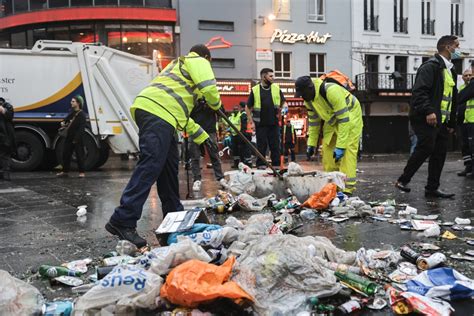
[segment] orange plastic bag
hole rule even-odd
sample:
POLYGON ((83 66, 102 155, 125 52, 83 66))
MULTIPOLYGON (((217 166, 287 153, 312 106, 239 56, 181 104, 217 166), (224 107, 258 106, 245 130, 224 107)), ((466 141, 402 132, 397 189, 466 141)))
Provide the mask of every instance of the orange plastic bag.
POLYGON ((178 305, 191 308, 196 307, 202 303, 211 301, 217 298, 223 297, 232 299, 237 302, 244 298, 253 301, 252 297, 239 287, 238 284, 232 281, 227 281, 231 275, 232 267, 235 261, 235 257, 231 256, 223 265, 218 266, 197 260, 190 260, 178 266, 171 271, 167 277, 165 282, 160 291, 160 296, 168 300, 172 303, 178 305))
POLYGON ((337 193, 337 185, 333 183, 329 183, 323 187, 322 190, 310 196, 302 205, 302 207, 306 207, 316 209, 326 209, 334 198, 336 197, 337 193))

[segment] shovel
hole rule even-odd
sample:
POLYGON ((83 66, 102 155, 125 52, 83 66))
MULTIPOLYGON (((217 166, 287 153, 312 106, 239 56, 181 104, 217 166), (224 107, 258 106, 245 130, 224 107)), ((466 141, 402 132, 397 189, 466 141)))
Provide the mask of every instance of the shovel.
POLYGON ((228 118, 222 111, 222 109, 218 109, 217 114, 231 127, 237 134, 250 148, 255 154, 258 158, 259 158, 265 163, 267 167, 271 169, 274 175, 278 177, 279 179, 283 179, 282 175, 273 167, 259 151, 240 131, 228 118))

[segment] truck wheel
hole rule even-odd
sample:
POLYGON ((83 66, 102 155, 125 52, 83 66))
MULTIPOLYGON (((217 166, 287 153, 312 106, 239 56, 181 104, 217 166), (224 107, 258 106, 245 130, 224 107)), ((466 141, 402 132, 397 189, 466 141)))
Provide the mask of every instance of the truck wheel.
POLYGON ((23 171, 30 171, 35 169, 42 163, 44 156, 45 151, 45 147, 42 141, 38 137, 31 133, 26 131, 19 131, 15 133, 16 141, 17 146, 12 158, 12 168, 16 170, 23 171))
MULTIPOLYGON (((83 143, 85 156, 84 167, 86 171, 93 170, 97 163, 99 159, 99 151, 94 140, 90 135, 85 133, 83 143)), ((63 162, 62 155, 64 146, 65 138, 61 137, 58 141, 55 149, 58 162, 63 166, 63 162)), ((77 169, 77 162, 75 152, 73 152, 71 160, 71 168, 77 169)))
POLYGON ((97 163, 95 167, 95 169, 99 168, 104 165, 107 161, 109 157, 110 149, 108 143, 107 143, 103 141, 100 143, 101 147, 99 150, 99 158, 97 163))

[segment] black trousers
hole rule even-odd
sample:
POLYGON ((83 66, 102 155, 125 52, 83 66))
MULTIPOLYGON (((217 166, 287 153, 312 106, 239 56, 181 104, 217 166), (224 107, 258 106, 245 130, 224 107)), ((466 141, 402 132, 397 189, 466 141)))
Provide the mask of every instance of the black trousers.
POLYGON ((0 172, 9 172, 11 168, 11 149, 6 147, 0 146, 0 166, 1 170, 0 172))
POLYGON ((67 173, 70 169, 71 160, 73 152, 77 153, 76 154, 76 158, 79 172, 85 172, 84 164, 85 154, 82 140, 74 143, 72 138, 66 138, 64 143, 63 154, 63 171, 67 173))
MULTIPOLYGON (((263 156, 266 156, 267 148, 271 149, 270 150, 270 154, 272 166, 279 166, 280 146, 280 130, 278 125, 274 125, 270 126, 260 126, 256 127, 257 148, 263 156)), ((257 167, 264 165, 266 163, 260 160, 262 159, 257 159, 257 167)))
POLYGON ((446 125, 443 125, 435 127, 430 126, 425 122, 421 122, 413 120, 410 122, 418 140, 414 152, 410 157, 404 170, 403 174, 399 177, 398 181, 404 184, 409 183, 412 178, 427 158, 429 158, 427 186, 424 188, 427 190, 437 190, 440 184, 440 178, 446 157, 448 141, 448 133, 446 125))
POLYGON ((472 164, 474 144, 474 123, 465 123, 461 125, 460 126, 460 130, 461 134, 462 144, 461 150, 464 163, 464 167, 465 166, 467 170, 472 170, 472 164))
POLYGON ((295 162, 295 152, 294 147, 295 149, 295 144, 291 142, 286 142, 284 148, 284 155, 286 156, 291 155, 291 161, 295 162))

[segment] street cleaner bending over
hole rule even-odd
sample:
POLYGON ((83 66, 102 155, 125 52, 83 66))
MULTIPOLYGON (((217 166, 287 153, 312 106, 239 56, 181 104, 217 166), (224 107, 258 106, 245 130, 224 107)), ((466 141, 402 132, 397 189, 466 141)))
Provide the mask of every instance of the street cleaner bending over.
POLYGON ((178 168, 179 159, 176 135, 176 129, 186 132, 197 145, 208 141, 208 134, 197 124, 189 116, 194 107, 194 99, 197 94, 203 97, 210 108, 217 111, 221 106, 221 101, 216 85, 215 77, 210 64, 211 56, 209 49, 203 45, 194 45, 188 55, 180 57, 172 62, 153 80, 149 86, 142 90, 136 98, 131 108, 131 112, 139 129, 139 136, 140 158, 127 185, 122 194, 120 204, 115 210, 105 228, 110 233, 133 243, 140 248, 147 244, 146 240, 139 236, 136 230, 137 222, 141 217, 143 207, 152 186, 155 182, 162 205, 163 218, 169 212, 184 211, 179 196, 178 168))
POLYGON ((324 121, 323 132, 323 137, 322 160, 324 171, 330 172, 335 171, 343 172, 346 176, 344 193, 348 194, 352 194, 355 189, 356 181, 357 155, 359 147, 359 139, 361 135, 363 126, 361 106, 356 97, 343 87, 336 83, 327 83, 318 78, 314 79, 308 76, 302 76, 297 79, 295 83, 296 92, 294 97, 302 97, 305 101, 305 106, 308 110, 309 126, 309 136, 307 144, 308 155, 312 156, 318 141, 318 137, 321 125, 321 121, 324 121))

